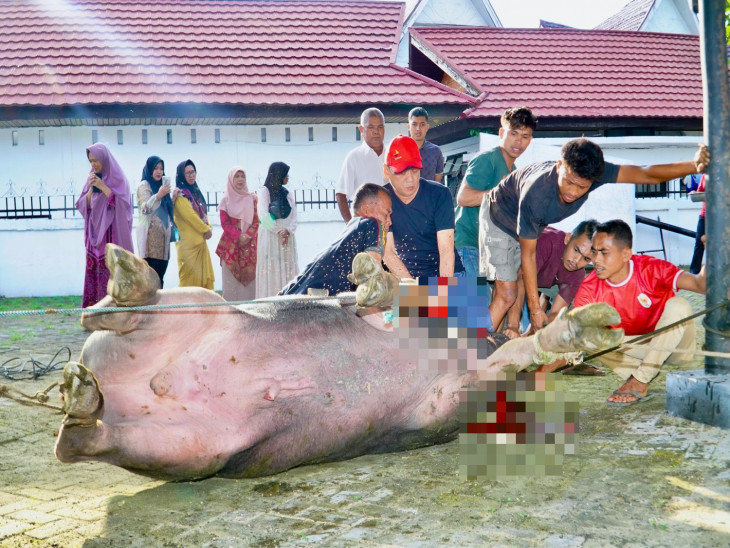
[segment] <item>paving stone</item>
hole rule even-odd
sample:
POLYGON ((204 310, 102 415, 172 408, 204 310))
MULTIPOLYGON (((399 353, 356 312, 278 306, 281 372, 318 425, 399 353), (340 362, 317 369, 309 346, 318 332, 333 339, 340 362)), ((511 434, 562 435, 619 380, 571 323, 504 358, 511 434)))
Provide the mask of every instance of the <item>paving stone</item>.
POLYGON ((6 518, 5 516, 0 524, 0 540, 19 534, 34 527, 34 525, 26 522, 6 518))
POLYGON ((77 524, 74 520, 58 519, 57 521, 51 522, 39 527, 24 532, 24 535, 37 539, 42 540, 48 539, 75 528, 77 524))
POLYGON ((57 499, 62 498, 62 494, 44 489, 35 488, 31 487, 32 488, 24 488, 19 490, 18 493, 22 495, 30 498, 44 501, 48 501, 57 499))
POLYGON ((60 518, 54 515, 34 510, 21 510, 9 515, 10 518, 34 524, 43 524, 58 520, 60 518))
POLYGON ((15 501, 0 507, 0 516, 5 516, 12 513, 22 510, 32 508, 38 503, 38 501, 25 497, 21 497, 15 501))

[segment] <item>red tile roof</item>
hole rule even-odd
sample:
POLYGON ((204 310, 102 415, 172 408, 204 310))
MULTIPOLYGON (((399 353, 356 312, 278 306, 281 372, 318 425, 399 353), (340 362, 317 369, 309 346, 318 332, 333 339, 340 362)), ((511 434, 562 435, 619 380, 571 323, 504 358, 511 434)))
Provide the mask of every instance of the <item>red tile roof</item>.
POLYGON ((483 100, 477 107, 467 112, 467 116, 499 116, 506 108, 517 105, 528 105, 538 116, 577 117, 702 117, 702 88, 699 39, 696 35, 566 29, 517 29, 482 27, 476 28, 419 28, 410 29, 412 36, 454 68, 482 93, 483 100))
POLYGON ((45 106, 124 104, 232 104, 294 106, 397 103, 414 104, 470 104, 471 98, 393 64, 405 6, 395 2, 342 1, 86 0, 55 2, 4 0, 0 3, 0 106, 45 106))
POLYGON ((617 30, 636 31, 640 30, 646 19, 651 9, 655 6, 656 0, 631 0, 619 11, 605 20, 594 28, 598 30, 617 30))

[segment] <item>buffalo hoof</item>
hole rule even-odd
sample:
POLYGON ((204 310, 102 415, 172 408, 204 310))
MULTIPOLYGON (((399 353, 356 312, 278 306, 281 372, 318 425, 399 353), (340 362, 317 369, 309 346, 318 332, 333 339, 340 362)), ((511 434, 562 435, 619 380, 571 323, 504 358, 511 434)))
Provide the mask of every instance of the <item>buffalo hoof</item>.
POLYGON ((391 273, 383 271, 382 266, 369 253, 360 253, 354 258, 352 266, 353 272, 347 276, 351 282, 357 284, 356 299, 357 306, 365 308, 370 307, 386 308, 392 306, 394 295, 398 289, 399 279, 391 273))
POLYGON ((106 244, 105 255, 106 265, 110 273, 110 277, 107 288, 108 295, 111 296, 117 306, 142 306, 151 302, 160 288, 159 276, 146 262, 128 251, 114 244, 106 244))
POLYGON ((540 331, 540 341, 544 349, 553 352, 597 351, 620 344, 623 339, 624 333, 623 329, 615 329, 608 326, 619 324, 621 320, 617 311, 609 305, 604 303, 595 303, 574 309, 569 312, 562 311, 555 321, 540 331))
POLYGON ((99 387, 97 380, 91 371, 82 365, 74 362, 70 362, 64 367, 63 380, 60 389, 63 401, 63 409, 66 415, 62 423, 67 426, 94 426, 101 416, 103 405, 103 395, 99 387))

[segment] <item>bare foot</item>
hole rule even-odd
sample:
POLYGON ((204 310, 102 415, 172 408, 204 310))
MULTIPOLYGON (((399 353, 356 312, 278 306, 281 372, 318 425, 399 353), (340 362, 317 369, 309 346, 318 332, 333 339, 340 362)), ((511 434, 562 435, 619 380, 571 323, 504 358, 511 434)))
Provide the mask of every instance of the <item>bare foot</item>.
POLYGON ((632 403, 638 401, 640 398, 629 392, 634 392, 643 397, 647 395, 648 389, 648 384, 640 382, 632 376, 627 379, 625 383, 614 392, 607 400, 607 402, 614 403, 632 403))
POLYGON ((563 359, 561 359, 549 364, 545 364, 541 365, 532 372, 539 373, 550 373, 558 371, 563 368, 567 365, 567 361, 563 359))

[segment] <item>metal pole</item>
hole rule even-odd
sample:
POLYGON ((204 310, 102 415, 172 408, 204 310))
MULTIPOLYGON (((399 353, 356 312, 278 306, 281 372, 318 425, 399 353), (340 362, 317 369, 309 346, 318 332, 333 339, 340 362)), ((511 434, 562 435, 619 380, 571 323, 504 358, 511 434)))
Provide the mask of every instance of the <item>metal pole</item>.
MULTIPOLYGON (((725 30, 725 0, 701 0, 699 13, 704 107, 704 135, 710 149, 712 159, 707 172, 709 179, 706 190, 706 213, 707 255, 706 266, 708 278, 707 307, 711 307, 730 297, 730 87, 728 81, 728 71, 725 30)), ((711 351, 730 353, 730 310, 726 307, 712 311, 705 320, 706 334, 706 348, 711 351)), ((705 363, 706 373, 727 374, 730 370, 730 358, 708 357, 705 363)))

